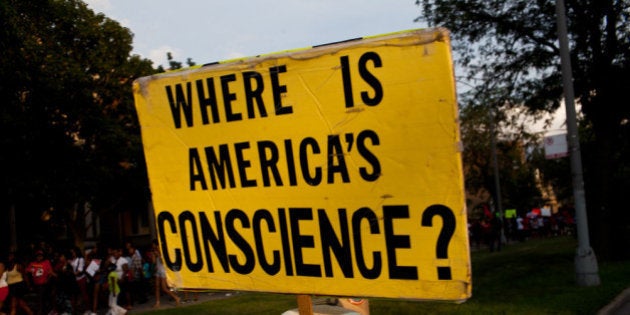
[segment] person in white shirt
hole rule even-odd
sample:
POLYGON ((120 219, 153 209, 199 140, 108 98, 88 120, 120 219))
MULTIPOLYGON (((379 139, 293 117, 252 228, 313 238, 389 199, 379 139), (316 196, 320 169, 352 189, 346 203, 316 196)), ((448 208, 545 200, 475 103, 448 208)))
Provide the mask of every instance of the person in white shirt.
POLYGON ((71 296, 73 305, 77 307, 80 305, 81 308, 85 310, 89 310, 90 299, 88 295, 87 277, 86 272, 85 258, 80 248, 76 247, 70 249, 70 260, 69 262, 73 270, 77 284, 79 289, 78 296, 71 296))
POLYGON ((0 262, 0 310, 2 309, 4 302, 7 298, 8 297, 9 289, 7 281, 7 271, 4 262, 0 262))

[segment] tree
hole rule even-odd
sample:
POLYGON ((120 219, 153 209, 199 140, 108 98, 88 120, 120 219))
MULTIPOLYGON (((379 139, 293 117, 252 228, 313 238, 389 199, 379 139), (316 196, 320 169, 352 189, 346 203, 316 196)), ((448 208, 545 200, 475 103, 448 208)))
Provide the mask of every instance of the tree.
MULTIPOLYGON (((586 1, 568 0, 566 4, 575 94, 584 116, 581 127, 588 130, 589 137, 583 138, 582 149, 587 205, 596 252, 604 258, 627 258, 630 253, 625 249, 630 247, 630 237, 626 231, 630 226, 630 218, 623 192, 630 183, 629 133, 630 105, 624 91, 630 84, 630 0, 590 0, 586 1)), ((522 0, 472 0, 462 1, 416 0, 422 11, 421 19, 432 25, 447 27, 453 34, 453 46, 458 55, 458 61, 467 70, 466 79, 478 83, 463 99, 464 104, 473 100, 493 99, 495 105, 503 108, 525 106, 532 112, 556 110, 563 94, 556 29, 555 0, 526 1, 522 0)))
MULTIPOLYGON (((181 69, 183 68, 183 63, 179 61, 174 60, 174 57, 173 57, 171 52, 167 52, 167 60, 169 64, 169 66, 168 70, 171 71, 181 69)), ((193 58, 187 58, 186 65, 189 67, 195 66, 197 64, 191 59, 193 58)), ((164 72, 166 71, 161 64, 157 69, 158 72, 164 72)))
POLYGON ((3 175, 0 180, 0 195, 2 211, 13 208, 25 218, 33 219, 31 228, 45 230, 38 219, 43 212, 46 218, 52 214, 53 226, 70 228, 76 242, 81 243, 84 235, 83 206, 89 204, 95 212, 106 212, 134 199, 147 197, 147 183, 138 122, 133 104, 132 81, 137 77, 155 73, 150 61, 131 54, 132 35, 130 31, 101 14, 95 14, 80 0, 38 0, 30 1, 8 0, 0 2, 0 83, 0 97, 3 101, 0 113, 3 135, 0 139, 0 145, 4 148, 0 160, 3 175))
POLYGON ((497 200, 495 178, 492 162, 491 137, 495 137, 497 142, 496 151, 503 204, 504 208, 514 208, 524 210, 537 207, 544 203, 540 191, 536 186, 535 167, 529 162, 531 158, 527 151, 537 141, 538 137, 524 130, 523 122, 508 119, 505 114, 500 112, 495 115, 488 106, 470 104, 460 110, 460 130, 464 147, 462 155, 465 177, 465 184, 467 195, 467 204, 469 212, 473 212, 478 205, 485 204, 497 200))

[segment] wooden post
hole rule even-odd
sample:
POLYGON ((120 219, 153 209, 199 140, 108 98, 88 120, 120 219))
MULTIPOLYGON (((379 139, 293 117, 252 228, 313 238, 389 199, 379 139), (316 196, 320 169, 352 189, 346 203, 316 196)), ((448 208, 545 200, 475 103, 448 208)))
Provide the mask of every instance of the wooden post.
POLYGON ((310 295, 300 294, 298 296, 297 294, 298 310, 300 315, 313 315, 313 308, 312 299, 310 295))

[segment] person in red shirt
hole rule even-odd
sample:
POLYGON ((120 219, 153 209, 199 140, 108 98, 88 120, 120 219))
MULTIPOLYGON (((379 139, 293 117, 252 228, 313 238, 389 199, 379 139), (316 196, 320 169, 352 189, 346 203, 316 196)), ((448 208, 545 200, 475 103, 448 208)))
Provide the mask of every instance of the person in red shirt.
POLYGON ((39 305, 38 314, 47 314, 50 310, 51 304, 49 300, 51 296, 51 289, 49 284, 51 277, 55 277, 56 275, 49 260, 45 259, 44 258, 42 249, 35 252, 35 261, 30 262, 26 269, 28 277, 38 297, 39 305))

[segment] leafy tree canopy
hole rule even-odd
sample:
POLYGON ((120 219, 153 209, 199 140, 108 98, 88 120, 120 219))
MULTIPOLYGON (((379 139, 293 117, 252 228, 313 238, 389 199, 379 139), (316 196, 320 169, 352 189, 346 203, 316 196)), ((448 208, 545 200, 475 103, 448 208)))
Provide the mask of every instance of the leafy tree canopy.
POLYGON ((131 87, 134 78, 155 73, 150 61, 131 54, 132 46, 132 32, 112 20, 87 8, 86 4, 78 0, 5 0, 0 3, 0 100, 0 120, 4 135, 0 139, 3 152, 0 156, 2 208, 12 207, 38 217, 42 210, 52 208, 58 211, 71 211, 77 205, 88 201, 100 211, 111 208, 130 195, 146 189, 146 177, 138 124, 133 102, 131 87))
MULTIPOLYGON (((629 255, 628 251, 618 249, 630 247, 630 237, 627 232, 630 219, 623 191, 630 183, 629 134, 630 102, 625 93, 630 84, 630 0, 566 0, 568 28, 576 101, 581 107, 585 119, 581 122, 582 134, 582 150, 589 217, 593 227, 591 231, 601 256, 614 257, 629 255)), ((462 106, 476 106, 507 107, 526 106, 531 112, 552 111, 559 106, 563 92, 560 66, 555 6, 556 0, 416 0, 423 12, 419 19, 433 26, 443 26, 451 31, 457 60, 466 72, 466 79, 474 86, 465 95, 461 95, 462 106)))

